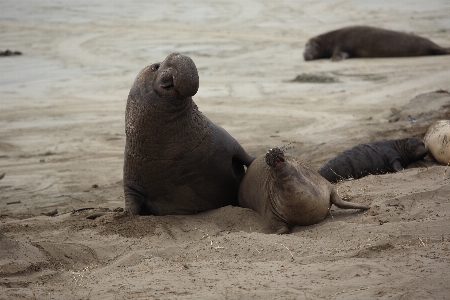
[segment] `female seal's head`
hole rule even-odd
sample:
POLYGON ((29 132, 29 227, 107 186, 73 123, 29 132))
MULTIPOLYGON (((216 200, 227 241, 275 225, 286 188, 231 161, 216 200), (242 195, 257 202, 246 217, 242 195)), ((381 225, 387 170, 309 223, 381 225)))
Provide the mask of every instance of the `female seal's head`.
POLYGON ((281 163, 285 162, 284 152, 279 148, 278 147, 274 147, 276 148, 269 149, 265 156, 265 160, 268 165, 273 168, 274 168, 281 163))

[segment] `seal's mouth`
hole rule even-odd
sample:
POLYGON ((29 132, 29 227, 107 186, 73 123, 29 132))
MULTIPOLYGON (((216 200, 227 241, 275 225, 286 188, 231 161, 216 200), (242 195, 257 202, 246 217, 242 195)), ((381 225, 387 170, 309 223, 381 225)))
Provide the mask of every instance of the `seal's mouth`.
POLYGON ((422 142, 420 146, 418 147, 417 152, 418 152, 417 155, 418 159, 423 159, 427 154, 428 156, 429 151, 428 150, 425 146, 423 142, 422 142))
POLYGON ((424 158, 428 153, 429 152, 425 145, 422 141, 418 141, 414 139, 409 139, 406 143, 406 152, 409 153, 410 158, 414 160, 419 160, 424 158))
POLYGON ((173 81, 171 82, 166 82, 161 84, 161 87, 165 89, 169 89, 174 87, 173 81))
POLYGON ((163 89, 169 89, 174 88, 174 82, 172 77, 168 77, 163 79, 160 85, 163 89))
POLYGON ((285 162, 284 153, 281 149, 277 148, 271 148, 273 149, 269 149, 265 156, 266 162, 270 167, 274 168, 280 164, 284 162, 285 162))
POLYGON ((279 163, 285 162, 284 158, 280 157, 276 157, 275 161, 276 165, 281 164, 279 163))
POLYGON ((313 60, 313 55, 309 53, 304 53, 304 60, 307 61, 313 60))
POLYGON ((160 83, 160 87, 164 89, 169 89, 174 88, 174 80, 172 72, 165 71, 161 76, 160 83))

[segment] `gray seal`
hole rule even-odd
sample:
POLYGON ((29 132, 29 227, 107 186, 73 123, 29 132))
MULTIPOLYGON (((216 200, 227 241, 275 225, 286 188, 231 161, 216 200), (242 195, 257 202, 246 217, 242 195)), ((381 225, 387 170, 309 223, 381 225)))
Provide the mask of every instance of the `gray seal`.
POLYGON ((411 163, 424 158, 428 152, 423 142, 417 138, 406 138, 404 139, 379 141, 371 143, 361 144, 346 150, 331 159, 318 169, 318 173, 331 182, 336 182, 350 178, 357 179, 369 175, 382 174, 401 171, 411 163))
POLYGON ((307 61, 324 58, 331 58, 334 62, 346 58, 359 57, 405 57, 412 56, 443 55, 450 54, 450 48, 443 48, 428 39, 415 35, 378 28, 366 26, 351 26, 325 33, 312 38, 307 42, 304 53, 304 59, 307 61))
POLYGON ((252 209, 260 214, 274 232, 281 234, 289 233, 289 227, 296 225, 311 225, 319 222, 325 218, 332 204, 345 209, 370 209, 367 205, 348 202, 341 199, 332 185, 308 165, 297 157, 286 154, 280 148, 272 148, 266 154, 255 159, 248 169, 239 190, 239 206, 252 209))
POLYGON ((228 132, 211 121, 199 111, 192 98, 197 92, 199 85, 199 78, 196 66, 190 58, 177 53, 172 53, 163 62, 149 65, 138 74, 128 96, 125 120, 126 142, 124 157, 124 169, 123 178, 125 201, 125 208, 135 214, 145 215, 192 214, 228 205, 237 205, 237 200, 239 185, 245 173, 244 165, 248 166, 254 160, 228 132))

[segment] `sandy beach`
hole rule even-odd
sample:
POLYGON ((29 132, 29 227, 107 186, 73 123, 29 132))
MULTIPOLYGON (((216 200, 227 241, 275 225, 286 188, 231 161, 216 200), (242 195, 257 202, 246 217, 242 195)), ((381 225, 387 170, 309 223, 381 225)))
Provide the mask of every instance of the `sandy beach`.
POLYGON ((450 2, 446 1, 267 1, 84 1, 0 1, 0 50, 20 50, 23 55, 0 57, 0 174, 6 174, 0 181, 0 299, 396 299, 450 299, 450 167, 438 164, 429 156, 400 173, 372 176, 335 184, 342 198, 372 206, 367 212, 340 210, 334 206, 325 221, 312 226, 294 227, 289 235, 272 235, 258 214, 248 209, 229 206, 191 216, 132 216, 124 211, 122 175, 125 140, 124 119, 127 96, 138 72, 149 64, 161 61, 173 51, 192 57, 199 71, 200 87, 193 100, 209 119, 226 129, 249 153, 258 157, 274 146, 291 145, 290 153, 298 156, 316 168, 338 153, 359 143, 410 137, 423 137, 429 125, 439 119, 450 119, 450 56, 356 59, 333 62, 327 59, 307 62, 303 60, 304 46, 310 37, 349 25, 369 25, 421 35, 444 47, 450 47, 450 2))

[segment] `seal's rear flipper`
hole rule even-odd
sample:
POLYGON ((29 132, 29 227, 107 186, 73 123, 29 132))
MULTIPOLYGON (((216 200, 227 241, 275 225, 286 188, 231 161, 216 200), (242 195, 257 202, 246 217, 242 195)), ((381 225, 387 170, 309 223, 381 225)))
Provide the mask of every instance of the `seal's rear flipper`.
POLYGON ((434 49, 432 52, 432 54, 437 55, 446 55, 450 54, 450 48, 445 48, 439 47, 441 48, 434 49))
POLYGON ((335 205, 339 208, 344 209, 360 209, 365 210, 370 209, 370 206, 363 204, 348 202, 341 199, 335 190, 334 189, 331 195, 331 203, 335 205))
POLYGON ((274 233, 279 235, 284 234, 289 234, 290 232, 290 230, 288 226, 285 221, 280 220, 273 216, 269 221, 269 225, 271 229, 274 233))

